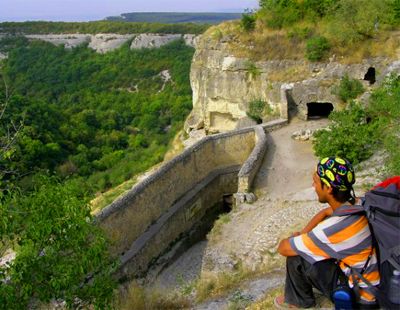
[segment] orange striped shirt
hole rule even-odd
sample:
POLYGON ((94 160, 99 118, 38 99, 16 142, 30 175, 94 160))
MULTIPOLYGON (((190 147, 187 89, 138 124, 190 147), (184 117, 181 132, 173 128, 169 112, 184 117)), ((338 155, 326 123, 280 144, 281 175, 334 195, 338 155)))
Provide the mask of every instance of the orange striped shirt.
MULTIPOLYGON (((347 265, 360 272, 365 266, 369 256, 372 255, 364 271, 363 276, 373 285, 378 285, 380 280, 378 269, 378 264, 375 251, 372 251, 372 238, 366 217, 362 215, 355 215, 337 216, 331 216, 323 221, 310 232, 289 239, 292 249, 309 262, 313 264, 319 261, 332 258, 340 261, 339 265, 342 270, 349 279, 349 286, 354 287, 351 275, 351 269, 346 266, 347 265)), ((373 302, 376 298, 361 288, 360 292, 362 301, 367 302, 373 302)), ((362 288, 368 285, 358 278, 358 285, 362 288)))

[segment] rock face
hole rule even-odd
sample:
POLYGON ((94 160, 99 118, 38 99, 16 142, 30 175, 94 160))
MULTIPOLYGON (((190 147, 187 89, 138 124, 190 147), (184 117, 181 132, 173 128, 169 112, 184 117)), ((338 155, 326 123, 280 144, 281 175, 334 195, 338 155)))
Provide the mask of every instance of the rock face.
POLYGON ((91 36, 91 40, 89 44, 89 47, 95 50, 99 53, 105 53, 120 47, 126 42, 132 38, 134 37, 134 35, 130 35, 110 34, 97 34, 93 36, 91 36))
POLYGON ((55 45, 64 45, 66 49, 67 48, 72 48, 91 41, 91 35, 87 34, 47 34, 45 35, 33 34, 31 35, 25 35, 28 39, 32 39, 41 40, 51 43, 55 45))
POLYGON ((176 40, 180 39, 183 36, 179 34, 167 34, 163 35, 153 34, 140 34, 134 38, 131 45, 131 49, 134 49, 158 47, 162 46, 176 40))
POLYGON ((230 52, 228 47, 230 39, 223 37, 217 40, 206 33, 198 42, 192 63, 190 77, 193 94, 193 109, 185 124, 186 132, 202 129, 210 133, 231 130, 238 127, 248 119, 247 114, 251 102, 255 100, 265 102, 268 106, 269 115, 265 117, 288 118, 288 114, 297 114, 299 118, 307 120, 314 112, 324 114, 322 103, 334 110, 341 104, 340 100, 332 91, 335 85, 339 84, 341 78, 346 74, 351 78, 361 81, 366 91, 378 84, 391 72, 400 72, 400 61, 383 58, 364 59, 361 63, 353 64, 343 64, 337 61, 333 57, 326 63, 311 63, 305 60, 275 60, 254 62, 248 59, 236 57, 230 52))
MULTIPOLYGON (((99 53, 105 53, 120 47, 125 43, 133 39, 131 45, 131 49, 150 48, 157 48, 176 40, 183 39, 188 46, 195 47, 199 39, 200 35, 188 34, 129 34, 123 35, 106 33, 108 34, 97 34, 93 35, 89 34, 38 34, 24 35, 29 39, 42 40, 57 45, 63 45, 67 48, 72 48, 88 42, 89 47, 95 50, 99 53)), ((4 34, 0 34, 0 39, 6 35, 4 34)))

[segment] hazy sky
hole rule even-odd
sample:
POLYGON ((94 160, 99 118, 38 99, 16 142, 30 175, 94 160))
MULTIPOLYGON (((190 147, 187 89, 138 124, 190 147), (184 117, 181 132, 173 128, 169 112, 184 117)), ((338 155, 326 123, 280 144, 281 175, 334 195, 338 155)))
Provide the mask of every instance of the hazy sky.
POLYGON ((50 20, 77 21, 84 21, 102 19, 108 16, 117 15, 128 12, 242 12, 247 8, 256 8, 259 0, 0 0, 0 21, 50 20))

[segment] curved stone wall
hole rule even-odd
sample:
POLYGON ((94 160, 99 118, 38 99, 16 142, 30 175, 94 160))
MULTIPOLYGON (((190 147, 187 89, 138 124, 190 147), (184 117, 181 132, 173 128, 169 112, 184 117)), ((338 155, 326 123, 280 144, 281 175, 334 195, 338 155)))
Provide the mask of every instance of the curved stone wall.
POLYGON ((286 124, 287 120, 279 120, 263 126, 250 127, 236 131, 210 136, 204 138, 164 165, 157 171, 144 180, 133 187, 127 194, 104 209, 98 214, 97 218, 113 242, 114 253, 121 256, 122 265, 130 265, 124 273, 135 274, 137 270, 144 271, 152 259, 156 257, 166 249, 169 244, 190 228, 197 219, 225 193, 248 192, 266 151, 266 141, 265 132, 286 124))

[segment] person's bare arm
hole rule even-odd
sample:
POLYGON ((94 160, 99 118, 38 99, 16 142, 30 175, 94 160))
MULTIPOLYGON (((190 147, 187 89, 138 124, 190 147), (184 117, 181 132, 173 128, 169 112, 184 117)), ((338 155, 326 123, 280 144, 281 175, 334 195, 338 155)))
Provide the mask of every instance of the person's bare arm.
POLYGON ((326 208, 317 213, 310 221, 300 232, 300 234, 307 233, 309 232, 327 217, 332 215, 333 211, 329 206, 328 208, 326 208))
POLYGON ((299 254, 293 250, 290 244, 289 239, 290 238, 287 238, 280 241, 280 242, 277 250, 280 255, 285 256, 296 256, 299 254))

